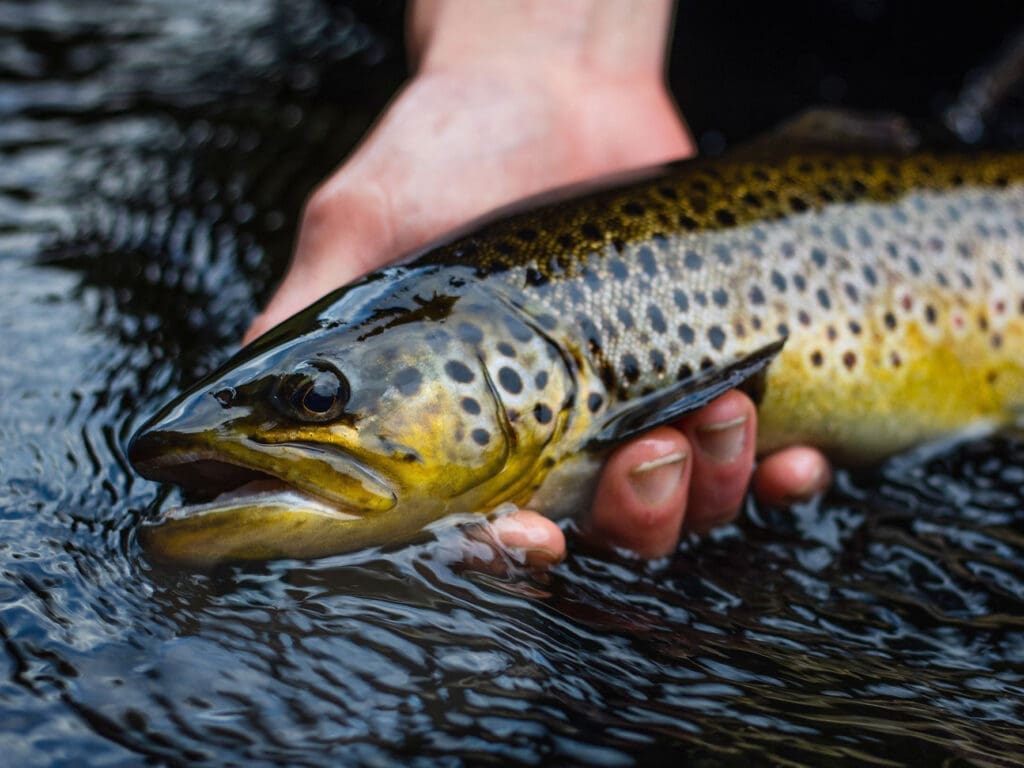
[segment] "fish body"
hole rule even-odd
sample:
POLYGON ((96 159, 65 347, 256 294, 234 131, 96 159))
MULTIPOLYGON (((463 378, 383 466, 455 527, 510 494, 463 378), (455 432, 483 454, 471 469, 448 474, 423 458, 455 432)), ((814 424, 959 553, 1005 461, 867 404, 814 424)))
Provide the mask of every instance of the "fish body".
POLYGON ((262 337, 152 418, 132 441, 130 458, 143 475, 190 485, 229 488, 253 480, 258 491, 170 511, 141 530, 144 544, 158 556, 189 561, 281 556, 312 557, 401 539, 451 512, 487 511, 506 501, 564 515, 587 503, 605 454, 616 444, 698 407, 731 387, 744 385, 759 402, 759 452, 799 443, 816 446, 841 463, 866 463, 979 423, 1008 423, 1024 403, 1024 156, 1014 154, 915 154, 873 151, 842 152, 813 148, 687 161, 592 191, 574 191, 492 216, 401 266, 386 269, 336 291, 262 337))

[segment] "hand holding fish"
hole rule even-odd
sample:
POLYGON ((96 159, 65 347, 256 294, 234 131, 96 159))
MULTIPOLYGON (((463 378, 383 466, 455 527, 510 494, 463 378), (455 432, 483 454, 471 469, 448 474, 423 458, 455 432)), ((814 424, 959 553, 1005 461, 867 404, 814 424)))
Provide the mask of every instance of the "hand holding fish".
MULTIPOLYGON (((276 294, 245 336, 250 341, 329 291, 413 251, 447 231, 490 210, 546 189, 630 168, 690 156, 694 146, 663 82, 663 59, 671 8, 667 1, 634 6, 593 2, 566 10, 558 3, 525 3, 512 7, 489 3, 418 2, 410 18, 410 45, 418 67, 414 76, 353 155, 310 197, 292 265, 276 294)), ((755 446, 756 414, 749 397, 732 391, 698 411, 616 449, 604 468, 586 529, 597 541, 648 556, 665 555, 675 547, 681 530, 704 530, 732 519, 750 482, 755 446)), ((764 458, 753 481, 759 496, 773 504, 817 494, 828 482, 828 464, 819 452, 806 448, 789 448, 764 458)), ((565 540, 556 524, 532 512, 522 511, 496 519, 491 534, 505 545, 525 550, 534 563, 554 562, 564 556, 565 540)))

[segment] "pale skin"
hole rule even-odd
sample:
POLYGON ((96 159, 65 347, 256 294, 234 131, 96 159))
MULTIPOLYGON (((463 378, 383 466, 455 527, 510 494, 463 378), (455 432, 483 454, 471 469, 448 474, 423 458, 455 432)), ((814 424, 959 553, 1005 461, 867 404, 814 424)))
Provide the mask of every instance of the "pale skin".
MULTIPOLYGON (((663 71, 672 0, 617 1, 599 0, 421 0, 410 7, 409 42, 415 73, 351 156, 311 196, 304 211, 292 263, 279 288, 244 337, 250 341, 331 290, 408 253, 457 226, 492 209, 543 190, 615 172, 693 155, 694 144, 664 82, 663 71)), ((673 552, 683 530, 704 531, 734 519, 749 484, 764 503, 782 505, 820 493, 829 483, 829 467, 821 453, 799 445, 762 458, 754 472, 756 413, 753 403, 740 392, 730 392, 670 426, 660 427, 614 451, 603 470, 592 510, 582 526, 595 541, 649 558, 673 552)), ((557 524, 527 509, 492 520, 487 537, 521 553, 535 566, 557 562, 565 555, 565 538, 557 524)))

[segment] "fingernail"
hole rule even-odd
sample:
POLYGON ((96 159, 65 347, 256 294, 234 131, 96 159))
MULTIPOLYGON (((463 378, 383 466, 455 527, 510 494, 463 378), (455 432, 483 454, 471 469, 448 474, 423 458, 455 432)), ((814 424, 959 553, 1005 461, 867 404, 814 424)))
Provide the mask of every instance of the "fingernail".
POLYGON ((736 459, 743 451, 746 441, 746 430, 747 416, 742 416, 731 420, 715 424, 701 426, 695 431, 699 448, 714 461, 718 463, 728 463, 736 459))
POLYGON ((635 494, 644 503, 650 505, 659 505, 669 498, 677 489, 688 454, 682 450, 657 459, 639 464, 630 470, 629 479, 635 494))

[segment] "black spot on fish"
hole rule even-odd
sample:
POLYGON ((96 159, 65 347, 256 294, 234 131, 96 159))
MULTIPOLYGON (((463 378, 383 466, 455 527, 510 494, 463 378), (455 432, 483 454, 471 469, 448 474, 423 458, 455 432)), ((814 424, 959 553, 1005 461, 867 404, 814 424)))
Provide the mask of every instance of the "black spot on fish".
POLYGON ((826 262, 827 257, 825 251, 820 248, 813 248, 811 252, 811 257, 816 266, 820 268, 823 268, 826 262))
POLYGON ((475 344, 479 344, 483 339, 483 334, 480 328, 473 324, 466 322, 461 322, 457 328, 457 334, 460 339, 468 343, 475 344))
POLYGON ((842 360, 844 365, 848 370, 852 370, 856 364, 857 358, 856 354, 852 351, 848 351, 844 353, 842 360))
POLYGON ((700 363, 700 369, 704 371, 710 370, 715 367, 714 361, 710 358, 705 356, 702 359, 700 363))
POLYGON ((587 401, 587 405, 590 412, 595 413, 598 411, 603 403, 603 399, 601 395, 597 393, 589 393, 587 401))
POLYGON ((521 392, 523 388, 523 383, 518 373, 510 367, 506 366, 499 369, 498 379, 499 383, 505 390, 511 394, 517 394, 521 392))
POLYGON ((677 380, 682 381, 691 378, 693 374, 692 368, 687 364, 682 364, 679 368, 676 375, 677 380))
POLYGON ((925 308, 925 317, 926 321, 930 324, 935 324, 937 317, 937 312, 934 306, 928 303, 925 308))
POLYGON ((728 303, 728 294, 724 289, 718 288, 712 292, 712 299, 715 304, 720 307, 725 307, 728 303))
POLYGON ((670 187, 663 186, 658 188, 658 194, 668 200, 676 200, 678 197, 676 190, 670 187))
POLYGON ((500 241, 494 244, 494 248, 501 254, 505 256, 514 256, 517 252, 517 248, 510 243, 500 241))
POLYGON ((833 243, 838 247, 842 249, 849 249, 849 243, 845 231, 837 225, 830 230, 830 237, 833 243))
POLYGON ((708 332, 708 338, 713 347, 717 350, 721 350, 726 342, 726 335, 720 326, 715 325, 710 328, 708 332))
POLYGON ((883 321, 887 329, 891 330, 895 329, 897 322, 895 315, 891 312, 886 312, 883 317, 883 321))
POLYGON ((622 205, 622 209, 623 213, 629 216, 642 216, 645 212, 644 206, 634 201, 629 201, 622 205))
POLYGON ((852 334, 857 335, 861 333, 862 329, 861 325, 856 321, 852 320, 848 322, 848 326, 852 334))
POLYGON ((602 281, 599 275, 592 267, 588 266, 583 271, 583 278, 585 283, 592 291, 596 291, 600 289, 602 285, 602 281))
POLYGON ((801 198, 793 195, 789 200, 790 206, 793 211, 799 213, 806 211, 809 207, 808 203, 801 198))
POLYGON ((657 275, 658 270, 656 261, 653 253, 650 247, 646 246, 641 246, 637 253, 637 258, 642 268, 647 275, 653 278, 657 275))
POLYGON ((819 288, 816 293, 817 300, 823 309, 830 309, 831 304, 829 296, 827 292, 824 288, 819 288))
POLYGON ((546 386, 548 382, 548 375, 546 371, 541 371, 536 374, 535 379, 535 385, 538 390, 543 390, 546 386))
POLYGON ((536 317, 537 323, 543 328, 550 331, 555 329, 559 323, 555 316, 548 314, 541 314, 536 317))
POLYGON ((474 441, 475 442, 482 447, 488 444, 490 437, 488 432, 480 427, 472 431, 471 436, 474 441))
POLYGON ((542 403, 538 403, 535 407, 533 413, 537 422, 541 424, 546 424, 550 422, 552 417, 552 412, 549 407, 542 403))
POLYGON ((461 405, 464 410, 471 415, 478 415, 481 411, 481 407, 477 400, 470 397, 466 397, 461 400, 461 405))
POLYGON ((425 338, 428 345, 434 353, 443 353, 447 348, 450 341, 450 337, 447 331, 442 329, 435 329, 428 332, 425 338))
POLYGON ((810 315, 804 310, 802 309, 798 311, 797 318, 799 323, 805 326, 809 326, 811 322, 810 315))
POLYGON ((753 208, 759 208, 764 204, 758 195, 747 191, 741 198, 742 203, 753 208))
POLYGON ((788 325, 784 323, 780 323, 777 327, 777 331, 779 335, 784 337, 788 337, 789 333, 789 329, 788 325))
POLYGON ((761 305, 765 303, 765 297, 763 292, 759 286, 753 286, 750 290, 749 295, 750 302, 756 305, 761 305))
POLYGON ((845 292, 849 300, 853 303, 857 303, 859 300, 859 294, 857 288, 854 284, 847 282, 844 286, 845 292))
POLYGON ((652 329, 657 333, 663 333, 666 331, 667 327, 663 314, 658 306, 652 304, 648 306, 647 315, 652 329))
POLYGON ((601 363, 600 374, 602 382, 607 389, 611 389, 614 385, 616 381, 616 375, 614 369, 610 363, 605 361, 601 363))
POLYGON ((536 230, 525 228, 521 228, 515 233, 517 238, 524 242, 531 242, 537 239, 538 236, 536 230))
POLYGON ((699 270, 703 264, 703 260, 699 254, 692 250, 685 253, 684 262, 685 267, 691 270, 699 270))
POLYGON ((625 306, 620 306, 616 312, 618 320, 626 330, 633 328, 634 320, 630 311, 625 306))
POLYGON ((609 262, 609 270, 615 279, 621 281, 628 278, 628 269, 625 263, 619 259, 611 259, 609 262))
POLYGON ((856 230, 856 234, 858 242, 862 247, 867 248, 871 247, 873 244, 873 239, 867 229, 862 226, 858 226, 856 230))
POLYGON ((869 265, 864 265, 862 269, 862 273, 867 283, 872 286, 876 286, 878 282, 877 275, 874 269, 869 265))
POLYGON ((715 211, 715 217, 718 222, 719 223, 724 226, 733 226, 736 222, 736 218, 734 213, 726 209, 719 209, 715 211))
POLYGON ((422 383, 422 376, 419 370, 413 367, 406 367, 398 372, 395 376, 394 381, 396 387, 401 394, 405 396, 411 396, 417 393, 422 383))
POLYGON ((729 249, 726 245, 720 244, 714 247, 713 251, 719 262, 724 265, 730 265, 733 263, 733 259, 729 249))
POLYGON ((787 286, 787 282, 784 276, 777 270, 773 270, 770 277, 772 283, 779 292, 785 292, 787 286))
POLYGON ((897 351, 892 351, 890 354, 890 361, 893 367, 897 368, 901 366, 902 362, 901 358, 897 351))
POLYGON ((650 363, 655 372, 659 374, 664 373, 666 364, 664 353, 657 349, 652 349, 649 354, 650 363))
POLYGON ((459 383, 470 383, 475 377, 473 371, 460 361, 454 360, 449 360, 445 365, 445 371, 452 379, 459 383))
POLYGON ((636 357, 631 353, 625 353, 620 360, 624 378, 631 383, 635 382, 639 378, 640 372, 639 363, 636 357))
POLYGON ((838 338, 838 333, 834 325, 828 325, 826 331, 827 337, 830 341, 834 341, 838 338))
POLYGON ((584 222, 580 227, 580 233, 585 239, 592 240, 598 240, 603 239, 602 231, 597 225, 592 222, 584 222))
POLYGON ((823 363, 823 356, 821 352, 816 350, 811 353, 810 359, 812 363, 815 367, 820 367, 823 363))
POLYGON ((674 289, 673 298, 675 304, 680 311, 686 312, 689 307, 689 301, 685 292, 680 289, 674 289))
POLYGON ((792 275, 792 281, 794 286, 798 292, 803 292, 806 288, 806 280, 803 275, 799 274, 792 275))
POLYGON ((521 342, 525 342, 530 341, 533 337, 533 332, 528 326, 517 318, 505 315, 504 321, 507 329, 514 339, 521 342))
POLYGON ((499 353, 505 356, 514 358, 516 355, 516 351, 514 347, 510 344, 506 342, 498 342, 497 349, 499 353))
POLYGON ((680 227, 688 231, 693 231, 699 227, 699 223, 691 217, 685 214, 679 214, 677 220, 680 227))
POLYGON ((528 286, 538 287, 547 284, 550 280, 541 271, 536 268, 531 266, 526 269, 525 274, 525 281, 528 286))

